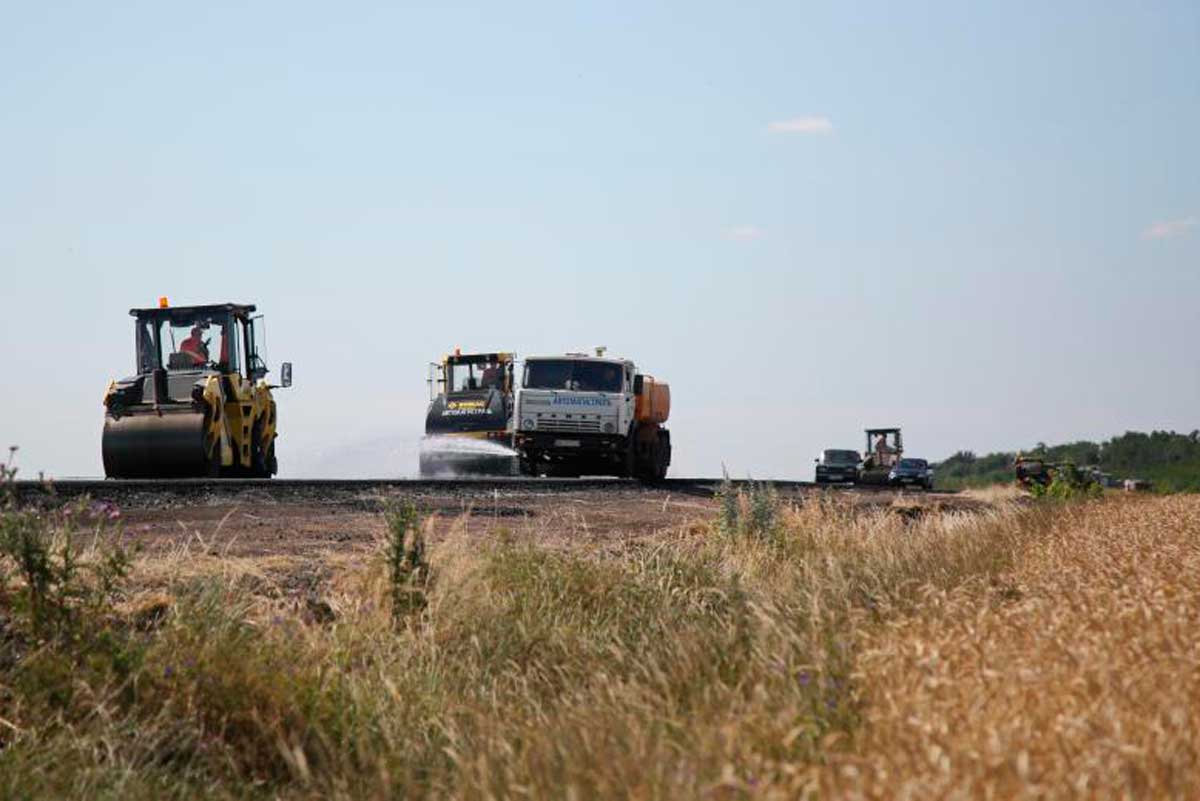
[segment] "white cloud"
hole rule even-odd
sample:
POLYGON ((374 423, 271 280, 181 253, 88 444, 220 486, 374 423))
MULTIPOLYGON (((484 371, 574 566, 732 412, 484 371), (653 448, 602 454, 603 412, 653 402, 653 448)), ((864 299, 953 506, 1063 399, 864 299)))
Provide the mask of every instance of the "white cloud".
POLYGON ((810 134, 826 135, 833 133, 834 129, 832 123, 826 116, 810 116, 772 122, 768 126, 768 130, 773 133, 810 134))
POLYGON ((1200 218, 1190 216, 1184 218, 1155 222, 1148 226, 1141 235, 1145 239, 1166 239, 1188 233, 1193 228, 1200 224, 1200 218))
POLYGON ((759 239, 764 235, 765 231, 757 226, 751 225, 739 225, 727 229, 726 234, 727 238, 738 241, 751 241, 759 239))

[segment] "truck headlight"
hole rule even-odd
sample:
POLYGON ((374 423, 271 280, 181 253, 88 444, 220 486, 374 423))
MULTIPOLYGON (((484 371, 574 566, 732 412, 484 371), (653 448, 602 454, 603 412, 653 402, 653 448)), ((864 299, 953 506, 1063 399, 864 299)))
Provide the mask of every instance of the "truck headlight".
POLYGON ((522 421, 522 428, 524 429, 531 430, 535 428, 535 421, 531 418, 527 418, 522 421))
POLYGON ((603 424, 603 433, 612 433, 615 431, 615 427, 612 422, 607 422, 603 424))

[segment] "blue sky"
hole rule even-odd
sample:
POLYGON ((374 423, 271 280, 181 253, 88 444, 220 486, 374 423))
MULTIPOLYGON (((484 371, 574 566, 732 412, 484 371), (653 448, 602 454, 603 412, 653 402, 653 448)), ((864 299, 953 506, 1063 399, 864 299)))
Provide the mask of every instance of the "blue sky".
POLYGON ((174 302, 250 301, 267 313, 272 361, 293 360, 297 385, 281 395, 281 475, 397 475, 413 471, 426 398, 425 364, 453 346, 549 353, 604 344, 673 384, 674 473, 806 477, 821 446, 858 446, 863 426, 903 424, 911 454, 938 459, 962 447, 981 451, 1140 429, 1200 427, 1200 378, 1195 347, 1200 279, 1200 10, 1196 3, 653 4, 204 4, 45 2, 0 10, 0 251, 6 312, 0 320, 0 439, 19 445, 25 473, 98 474, 103 387, 132 366, 129 309, 168 294, 174 302))

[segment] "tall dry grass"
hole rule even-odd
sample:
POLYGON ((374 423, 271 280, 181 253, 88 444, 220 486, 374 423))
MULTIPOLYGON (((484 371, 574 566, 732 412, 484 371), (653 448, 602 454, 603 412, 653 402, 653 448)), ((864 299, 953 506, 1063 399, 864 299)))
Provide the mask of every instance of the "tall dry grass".
MULTIPOLYGON (((149 626, 128 626, 122 652, 132 654, 132 668, 115 675, 95 654, 53 653, 60 670, 38 671, 24 658, 0 673, 0 797, 241 798, 588 798, 793 797, 810 791, 885 795, 893 778, 937 791, 946 787, 900 773, 914 735, 885 715, 910 695, 920 698, 925 677, 902 658, 923 620, 933 644, 946 626, 936 615, 977 602, 998 613, 1034 597, 1018 577, 1073 530, 1105 531, 1122 513, 1105 505, 1023 508, 1002 504, 985 513, 923 515, 911 509, 863 514, 829 500, 793 507, 736 497, 717 521, 628 547, 618 558, 507 535, 485 543, 467 533, 465 519, 428 542, 429 579, 421 584, 421 601, 396 614, 385 544, 372 568, 340 571, 325 594, 334 618, 255 593, 257 583, 234 571, 209 576, 156 563, 142 567, 168 599, 169 612, 149 626), (887 776, 867 767, 890 765, 887 776)), ((1182 748, 1190 740, 1175 728, 1156 747, 1182 748)), ((1161 508, 1151 504, 1126 514, 1134 521, 1161 508)), ((1026 713, 1012 700, 1007 707, 1016 721, 1026 713)), ((1032 750, 1030 770, 1047 769, 1032 750)), ((949 699, 924 709, 954 710, 949 699)))
POLYGON ((994 484, 989 486, 968 488, 961 491, 960 496, 988 503, 1011 502, 1019 499, 1028 498, 1028 493, 1012 482, 1000 484, 994 484))
POLYGON ((1200 522, 1200 500, 1180 496, 1164 499, 1115 501, 1061 509, 1048 536, 1032 538, 1000 581, 975 579, 950 589, 930 590, 912 614, 894 618, 864 638, 854 674, 865 717, 853 750, 833 758, 818 780, 824 796, 862 798, 1069 798, 1192 799, 1200 797, 1200 522))

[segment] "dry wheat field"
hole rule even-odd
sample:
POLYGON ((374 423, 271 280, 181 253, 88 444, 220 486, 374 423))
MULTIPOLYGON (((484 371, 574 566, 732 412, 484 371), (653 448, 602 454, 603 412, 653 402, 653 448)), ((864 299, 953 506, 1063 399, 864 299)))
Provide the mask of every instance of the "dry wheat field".
POLYGON ((690 505, 675 523, 638 536, 574 540, 546 523, 478 529, 468 515, 423 517, 400 505, 382 515, 371 547, 339 560, 335 548, 312 557, 320 588, 292 593, 270 581, 269 554, 230 560, 219 551, 129 550, 132 538, 104 507, 41 511, 5 506, 0 537, 0 798, 240 799, 567 798, 679 799, 1196 798, 1200 780, 1200 499, 1187 495, 1036 503, 998 491, 968 510, 902 506, 857 508, 829 493, 785 500, 762 488, 690 505))

